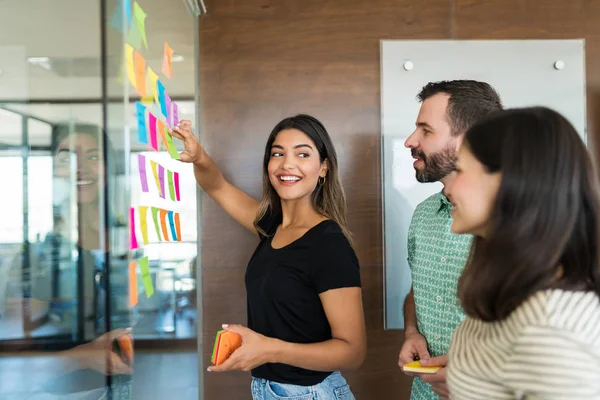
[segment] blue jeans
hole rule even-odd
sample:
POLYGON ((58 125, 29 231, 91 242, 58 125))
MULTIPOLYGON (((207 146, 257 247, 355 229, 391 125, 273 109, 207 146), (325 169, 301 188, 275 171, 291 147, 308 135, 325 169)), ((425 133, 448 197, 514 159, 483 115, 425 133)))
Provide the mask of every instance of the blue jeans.
POLYGON ((251 388, 253 400, 356 400, 351 391, 349 386, 343 376, 338 372, 334 372, 319 384, 311 386, 304 386, 280 383, 259 378, 252 378, 251 388))

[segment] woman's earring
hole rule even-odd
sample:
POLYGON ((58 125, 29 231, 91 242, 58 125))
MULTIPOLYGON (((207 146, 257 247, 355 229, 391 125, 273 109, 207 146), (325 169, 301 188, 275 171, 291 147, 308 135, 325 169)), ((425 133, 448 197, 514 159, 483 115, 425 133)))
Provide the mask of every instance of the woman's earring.
POLYGON ((326 177, 324 176, 320 176, 318 179, 318 184, 322 186, 322 184, 323 186, 326 180, 326 177))

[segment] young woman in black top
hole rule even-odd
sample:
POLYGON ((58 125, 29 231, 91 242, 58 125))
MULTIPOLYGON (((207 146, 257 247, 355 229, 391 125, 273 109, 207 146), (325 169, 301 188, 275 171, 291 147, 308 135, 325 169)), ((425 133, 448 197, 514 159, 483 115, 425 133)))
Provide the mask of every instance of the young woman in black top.
POLYGON ((202 189, 239 223, 259 236, 260 242, 249 262, 246 273, 248 326, 226 325, 226 329, 239 333, 243 339, 243 345, 222 365, 209 367, 209 371, 252 370, 252 395, 255 400, 294 399, 346 400, 354 398, 345 380, 337 371, 342 368, 356 368, 362 363, 366 350, 366 337, 361 295, 359 266, 347 227, 345 197, 338 173, 337 156, 328 133, 319 121, 307 114, 283 119, 272 131, 267 141, 263 164, 263 199, 259 202, 229 183, 201 146, 192 131, 190 121, 181 121, 172 131, 172 135, 184 141, 185 148, 181 155, 182 161, 194 164, 195 177, 202 189))

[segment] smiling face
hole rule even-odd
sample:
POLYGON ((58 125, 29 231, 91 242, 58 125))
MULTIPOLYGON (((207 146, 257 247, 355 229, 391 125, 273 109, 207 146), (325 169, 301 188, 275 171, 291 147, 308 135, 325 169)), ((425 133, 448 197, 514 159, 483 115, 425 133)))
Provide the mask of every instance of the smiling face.
POLYGON ((411 154, 415 160, 413 165, 416 172, 416 179, 420 182, 436 182, 450 174, 454 169, 457 151, 463 135, 454 136, 447 116, 447 109, 450 96, 444 93, 439 93, 424 100, 422 104, 417 118, 415 131, 405 140, 405 147, 411 148, 411 154))
POLYGON ((310 197, 318 183, 319 177, 325 177, 327 172, 327 160, 321 162, 319 153, 313 141, 302 131, 295 129, 285 129, 278 133, 271 147, 271 152, 267 170, 270 182, 282 200, 296 200, 310 197))
POLYGON ((501 172, 490 173, 485 168, 475 157, 471 152, 468 147, 463 145, 460 149, 455 173, 450 181, 446 183, 444 191, 453 205, 452 215, 453 219, 451 229, 456 234, 471 234, 485 237, 491 217, 494 204, 501 182, 501 172))
POLYGON ((77 169, 77 195, 78 203, 83 204, 91 203, 97 201, 99 197, 99 184, 102 180, 104 171, 103 166, 102 152, 100 146, 95 138, 88 134, 76 134, 71 136, 67 136, 58 144, 55 156, 55 175, 60 178, 68 179, 71 177, 70 168, 72 158, 74 157, 77 169))

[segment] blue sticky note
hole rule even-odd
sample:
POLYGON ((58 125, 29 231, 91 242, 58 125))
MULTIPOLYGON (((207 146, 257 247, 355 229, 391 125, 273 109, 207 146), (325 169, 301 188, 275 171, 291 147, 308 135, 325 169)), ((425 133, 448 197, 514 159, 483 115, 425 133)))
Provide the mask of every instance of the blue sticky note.
POLYGON ((169 211, 168 213, 168 217, 171 230, 172 238, 173 241, 178 241, 175 225, 174 218, 174 213, 173 211, 169 211))
POLYGON ((167 117, 167 107, 165 99, 165 87, 160 80, 157 80, 157 84, 159 101, 161 109, 161 112, 163 116, 167 117))
POLYGON ((147 144, 148 142, 146 124, 146 108, 141 102, 136 102, 136 106, 138 123, 138 138, 139 142, 147 144))
POLYGON ((129 28, 132 18, 131 0, 122 0, 122 4, 120 1, 116 6, 111 19, 111 26, 119 32, 124 33, 123 20, 123 9, 125 10, 126 22, 125 30, 129 28))

